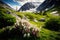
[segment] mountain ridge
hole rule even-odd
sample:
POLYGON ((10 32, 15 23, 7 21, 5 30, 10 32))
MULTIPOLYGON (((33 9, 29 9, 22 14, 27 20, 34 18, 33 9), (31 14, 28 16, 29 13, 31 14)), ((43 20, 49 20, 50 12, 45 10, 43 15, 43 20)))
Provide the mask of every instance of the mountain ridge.
POLYGON ((42 3, 40 2, 28 2, 26 3, 22 6, 21 7, 18 11, 24 11, 36 8, 37 7, 42 3))

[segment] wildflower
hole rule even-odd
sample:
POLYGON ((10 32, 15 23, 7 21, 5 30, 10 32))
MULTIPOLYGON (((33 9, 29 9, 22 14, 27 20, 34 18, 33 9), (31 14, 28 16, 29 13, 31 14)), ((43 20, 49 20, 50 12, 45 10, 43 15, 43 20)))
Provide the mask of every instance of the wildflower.
POLYGON ((28 34, 24 34, 24 37, 28 36, 26 35, 28 34))
POLYGON ((27 36, 30 37, 30 33, 28 33, 27 36))
POLYGON ((25 30, 26 32, 30 32, 30 29, 26 28, 25 30))

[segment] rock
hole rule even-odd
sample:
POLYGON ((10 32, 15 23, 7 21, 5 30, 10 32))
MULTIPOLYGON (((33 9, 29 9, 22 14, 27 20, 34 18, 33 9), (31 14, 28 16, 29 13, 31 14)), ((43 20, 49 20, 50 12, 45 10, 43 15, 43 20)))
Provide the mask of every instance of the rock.
POLYGON ((51 13, 49 13, 55 16, 59 16, 59 15, 58 11, 54 11, 51 13))
POLYGON ((52 11, 54 12, 50 13, 51 14, 55 14, 59 11, 52 11))
POLYGON ((10 14, 12 13, 8 11, 5 13, 10 14))
POLYGON ((45 22, 45 18, 42 18, 38 21, 45 22))

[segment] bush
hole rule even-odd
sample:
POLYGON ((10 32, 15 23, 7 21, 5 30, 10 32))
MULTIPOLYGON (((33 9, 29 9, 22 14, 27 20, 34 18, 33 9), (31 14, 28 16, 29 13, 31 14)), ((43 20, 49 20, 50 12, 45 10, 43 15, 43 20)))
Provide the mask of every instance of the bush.
POLYGON ((60 31, 60 17, 59 16, 57 17, 53 17, 48 20, 45 24, 45 28, 55 31, 60 31))
POLYGON ((12 28, 11 27, 9 28, 5 28, 5 30, 1 32, 0 33, 0 38, 3 38, 3 40, 6 39, 12 39, 10 40, 14 39, 21 40, 19 39, 24 40, 36 40, 40 39, 39 32, 38 28, 34 28, 36 27, 32 26, 33 27, 29 26, 24 26, 24 23, 26 25, 25 22, 23 23, 20 22, 20 23, 19 27, 18 25, 14 25, 16 26, 12 28))
POLYGON ((28 33, 23 30, 25 29, 21 29, 18 27, 14 28, 11 29, 11 30, 8 28, 7 28, 1 33, 0 34, 0 39, 4 38, 3 39, 3 40, 7 39, 8 40, 10 39, 13 40, 13 39, 16 40, 14 39, 21 40, 19 39, 24 40, 37 40, 41 37, 37 37, 31 33, 28 33), (29 36, 30 35, 32 36, 29 36))
POLYGON ((16 21, 15 17, 13 17, 13 16, 9 14, 5 14, 4 12, 0 12, 0 28, 8 26, 14 25, 14 24, 16 21))

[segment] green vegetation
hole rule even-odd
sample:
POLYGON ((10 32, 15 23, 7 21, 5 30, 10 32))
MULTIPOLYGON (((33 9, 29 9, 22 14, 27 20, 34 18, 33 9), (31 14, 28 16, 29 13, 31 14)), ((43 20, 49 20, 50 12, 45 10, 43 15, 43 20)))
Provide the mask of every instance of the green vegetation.
MULTIPOLYGON (((3 40, 5 37, 5 39, 12 40, 21 40, 19 39, 24 40, 60 40, 60 31, 59 33, 60 29, 60 16, 55 16, 57 17, 53 16, 55 15, 49 14, 55 10, 52 9, 45 12, 46 14, 45 15, 41 15, 36 13, 28 12, 17 12, 13 10, 13 11, 9 9, 3 8, 1 6, 0 11, 0 39, 3 40), (19 25, 20 26, 16 25, 18 26, 14 25, 16 21, 16 19, 17 18, 13 17, 14 16, 10 14, 15 13, 16 13, 16 15, 22 19, 24 19, 28 21, 30 23, 38 28, 39 28, 40 33, 39 31, 38 35, 39 34, 38 36, 40 37, 36 37, 36 35, 33 35, 32 32, 26 32, 24 28, 23 30, 23 26, 19 25), (26 34, 30 35, 28 33, 32 34, 31 35, 30 37, 24 37, 24 33, 26 36, 26 34), (42 20, 43 17, 45 21, 42 20), (41 30, 40 28, 41 26, 41 30), (3 39, 1 39, 2 37, 3 39), (7 10, 8 10, 8 11, 7 12, 7 10), (13 26, 12 27, 12 25, 13 25, 13 26), (21 27, 22 27, 22 28, 21 29, 21 27), (45 27, 45 28, 44 29, 44 27, 45 27), (52 32, 52 30, 53 30, 53 31, 52 32)), ((31 29, 32 29, 32 28, 31 27, 31 29)), ((35 31, 34 30, 34 32, 35 32, 35 31)))
POLYGON ((40 35, 40 40, 58 40, 56 39, 60 40, 60 32, 53 31, 43 28, 42 29, 40 33, 41 37, 40 35))
MULTIPOLYGON (((36 35, 33 35, 32 33, 29 33, 28 31, 25 31, 25 29, 22 29, 20 27, 12 28, 11 27, 10 28, 5 28, 5 30, 0 33, 0 37, 5 38, 5 39, 2 39, 2 40, 8 39, 8 40, 10 39, 10 40, 20 40, 21 39, 21 40, 28 40, 29 39, 29 40, 36 40, 40 38, 36 37, 36 35), (22 32, 24 32, 23 34, 22 32), (7 35, 9 35, 7 36, 7 35), (11 28, 11 29, 10 29, 11 28), (23 31, 24 30, 24 31, 23 31), (29 35, 30 34, 30 35, 29 35)), ((1 39, 1 38, 0 38, 1 39)))
POLYGON ((16 12, 17 15, 22 19, 24 15, 22 14, 24 13, 16 12))
POLYGON ((29 19, 29 21, 31 24, 36 25, 39 28, 42 27, 41 30, 39 34, 40 34, 40 38, 38 39, 38 38, 36 40, 57 40, 57 39, 60 40, 60 36, 59 35, 60 35, 60 32, 57 32, 60 29, 60 25, 57 25, 58 23, 57 21, 60 21, 60 19, 59 18, 60 16, 54 16, 54 15, 50 14, 52 12, 54 11, 53 9, 55 8, 52 9, 51 10, 46 11, 46 15, 40 15, 36 13, 36 14, 35 13, 29 13, 29 12, 20 12, 17 15, 22 14, 22 15, 25 15, 23 17, 25 16, 27 19, 29 19), (41 22, 41 21, 39 21, 41 18, 45 18, 45 22, 41 22), (54 26, 57 25, 56 27, 56 29, 58 29, 58 30, 55 30, 55 27, 52 26, 54 26), (34 21, 35 18, 37 20, 37 22, 34 21), (51 27, 51 29, 48 28, 50 26, 51 27), (53 24, 50 26, 50 24, 53 24), (44 25, 46 28, 44 28, 44 25), (58 28, 57 26, 59 26, 58 28), (54 25, 53 25, 54 22, 54 25), (55 20, 57 20, 55 21, 55 20), (52 19, 52 20, 51 19, 52 19), (52 27, 53 27, 53 28, 52 27), (53 31, 52 31, 53 30, 53 31))
POLYGON ((56 17, 52 17, 48 20, 47 21, 45 24, 45 28, 56 31, 60 31, 60 16, 54 16, 56 17))
POLYGON ((0 10, 0 28, 7 27, 5 26, 10 26, 14 25, 16 21, 15 17, 12 16, 12 15, 5 13, 8 11, 4 9, 5 10, 4 12, 1 8, 0 10))

